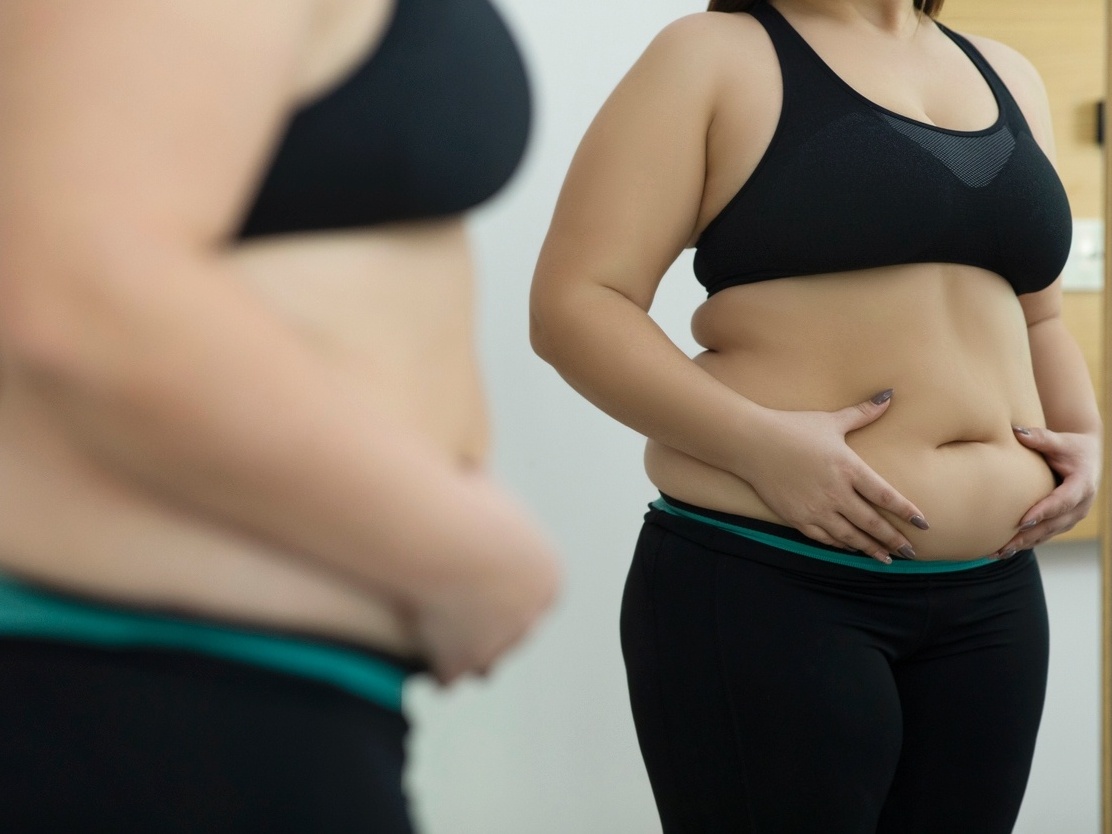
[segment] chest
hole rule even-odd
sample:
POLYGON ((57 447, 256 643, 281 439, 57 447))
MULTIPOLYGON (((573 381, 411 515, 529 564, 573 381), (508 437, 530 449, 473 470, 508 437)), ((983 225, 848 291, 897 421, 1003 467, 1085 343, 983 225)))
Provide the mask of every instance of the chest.
POLYGON ((522 155, 530 119, 529 91, 521 58, 506 27, 487 0, 399 0, 378 46, 334 87, 292 115, 241 229, 240 237, 324 229, 350 228, 457 214, 487 199, 508 179, 522 155))

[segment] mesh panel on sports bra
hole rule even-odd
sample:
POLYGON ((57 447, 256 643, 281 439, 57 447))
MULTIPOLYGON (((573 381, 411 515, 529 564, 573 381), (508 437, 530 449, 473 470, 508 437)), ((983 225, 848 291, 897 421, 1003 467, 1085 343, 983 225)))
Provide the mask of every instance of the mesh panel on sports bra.
POLYGON ((893 129, 903 134, 925 149, 945 165, 966 185, 972 188, 981 188, 992 182, 1008 162, 1016 146, 1015 137, 1006 126, 1000 127, 996 132, 985 135, 958 135, 942 132, 901 120, 882 112, 883 117, 893 129))

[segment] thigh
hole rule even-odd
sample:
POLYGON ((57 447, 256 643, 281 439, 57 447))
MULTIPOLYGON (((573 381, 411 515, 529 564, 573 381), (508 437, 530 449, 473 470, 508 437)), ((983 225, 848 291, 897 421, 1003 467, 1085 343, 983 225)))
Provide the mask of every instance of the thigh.
POLYGON ((871 636, 857 627, 862 618, 847 612, 843 594, 820 579, 803 581, 798 575, 732 555, 719 554, 648 524, 640 541, 623 600, 622 627, 632 706, 642 750, 665 832, 720 832, 766 834, 872 834, 899 756, 901 726, 900 705, 885 653, 871 636))
POLYGON ((879 834, 933 834, 940 831, 975 831, 979 834, 1005 834, 1012 831, 1026 787, 1044 700, 1048 654, 1048 630, 1045 604, 1036 561, 1027 553, 993 582, 936 593, 937 619, 931 641, 922 651, 894 668, 904 712, 904 746, 891 792, 883 813, 879 834))
POLYGON ((7 832, 85 831, 90 832, 343 832, 362 830, 399 834, 411 833, 401 783, 405 718, 326 685, 221 660, 181 652, 104 650, 49 642, 0 639, 0 814, 7 832))

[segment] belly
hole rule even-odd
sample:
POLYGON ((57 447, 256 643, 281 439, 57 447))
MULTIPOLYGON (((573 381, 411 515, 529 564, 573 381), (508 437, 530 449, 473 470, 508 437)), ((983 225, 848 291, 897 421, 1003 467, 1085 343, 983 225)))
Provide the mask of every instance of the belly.
MULTIPOLYGON (((850 446, 885 479, 922 510, 932 527, 927 533, 893 518, 922 559, 973 559, 995 552, 1012 537, 1024 512, 1054 488, 1052 472, 1040 456, 1017 443, 1011 425, 1044 425, 1021 310, 1007 283, 990 273, 962 266, 916 265, 835 276, 814 276, 735 288, 716 295, 696 315, 693 331, 708 351, 695 361, 739 393, 765 406, 786 410, 834 410, 854 404, 887 387, 896 389, 890 408, 878 421, 846 437, 850 446)), ((645 451, 649 477, 661 490, 693 504, 782 523, 747 482, 652 441, 645 451)))
MULTIPOLYGON (((416 650, 404 621, 388 602, 311 563, 185 513, 116 481, 76 454, 32 400, 10 387, 0 397, 0 569, 70 591, 139 606, 340 637, 408 655, 416 650)), ((458 222, 420 227, 255 244, 235 253, 243 280, 272 313, 286 320, 324 360, 343 370, 351 387, 391 415, 418 429, 465 467, 477 464, 486 452, 486 418, 474 353, 471 317, 471 276, 466 242, 458 222)))

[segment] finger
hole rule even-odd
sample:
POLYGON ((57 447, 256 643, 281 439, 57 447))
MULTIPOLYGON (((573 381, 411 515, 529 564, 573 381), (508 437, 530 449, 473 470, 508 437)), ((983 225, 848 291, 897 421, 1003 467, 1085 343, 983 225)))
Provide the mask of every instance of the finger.
POLYGON ((870 504, 863 500, 858 500, 841 510, 842 516, 852 525, 882 547, 887 553, 896 554, 906 559, 916 559, 916 554, 910 542, 870 504))
POLYGON ((1044 454, 1050 455, 1059 453, 1063 451, 1064 439, 1057 433, 1044 428, 1034 427, 1013 426, 1013 431, 1018 441, 1025 446, 1044 454))
MULTIPOLYGON (((870 542, 863 536, 859 537, 860 547, 833 536, 823 528, 813 524, 801 526, 800 531, 813 540, 830 547, 849 550, 859 551, 885 564, 891 564, 891 558, 877 542, 870 542)), ((847 524, 850 539, 854 538, 852 526, 847 524)))
POLYGON ((841 430, 846 434, 868 425, 878 419, 889 407, 893 393, 893 389, 885 389, 867 400, 834 412, 841 430))
POLYGON ((885 564, 891 564, 892 557, 883 544, 871 538, 856 526, 844 516, 839 514, 826 524, 827 529, 835 542, 835 546, 845 549, 861 552, 885 564))
POLYGON ((1084 513, 1075 512, 1064 516, 1059 516, 1041 523, 1025 532, 1017 533, 1008 544, 992 555, 993 558, 1005 559, 1010 558, 1018 552, 1035 547, 1073 528, 1084 517, 1084 513))
POLYGON ((1082 495, 1065 487, 1059 487, 1048 496, 1038 502, 1025 513, 1017 526, 1020 532, 1030 530, 1040 523, 1073 513, 1079 510, 1083 512, 1088 509, 1088 503, 1082 495))
POLYGON ((855 491, 869 503, 907 521, 920 530, 929 530, 929 524, 919 509, 904 497, 882 478, 867 467, 854 484, 855 491))
POLYGON ((458 664, 447 664, 445 665, 439 665, 433 668, 432 673, 435 680, 440 687, 447 687, 451 685, 464 675, 467 670, 458 664))
POLYGON ((1026 531, 1017 534, 1024 546, 1034 546, 1069 530, 1076 526, 1086 515, 1085 510, 1077 509, 1068 513, 1051 518, 1026 531))

